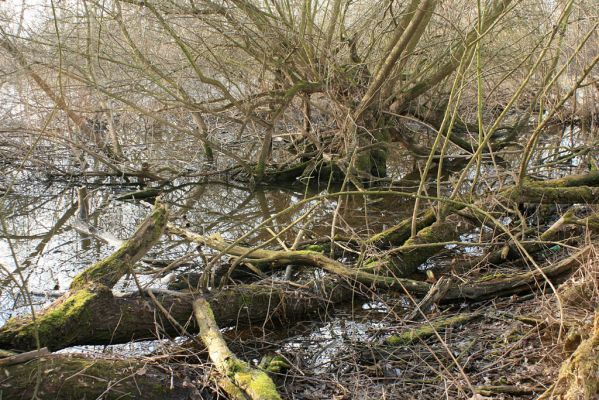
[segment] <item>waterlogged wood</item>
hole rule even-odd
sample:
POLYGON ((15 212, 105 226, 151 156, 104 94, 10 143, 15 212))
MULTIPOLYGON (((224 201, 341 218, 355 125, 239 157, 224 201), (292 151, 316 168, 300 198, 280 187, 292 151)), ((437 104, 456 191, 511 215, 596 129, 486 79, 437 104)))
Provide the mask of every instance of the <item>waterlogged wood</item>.
POLYGON ((220 375, 218 381, 220 386, 228 393, 230 398, 242 400, 249 398, 253 400, 280 400, 281 398, 277 391, 276 386, 266 372, 252 367, 246 362, 239 359, 231 352, 223 338, 209 302, 202 298, 197 298, 193 304, 194 315, 200 330, 199 336, 206 347, 210 357, 220 375))
POLYGON ((445 243, 456 240, 460 234, 467 231, 467 224, 460 220, 460 216, 452 215, 443 221, 436 221, 430 225, 419 230, 415 236, 410 238, 402 245, 387 252, 384 257, 370 259, 365 264, 364 270, 375 273, 375 272, 388 273, 390 270, 395 277, 403 277, 412 275, 416 272, 418 267, 430 258, 445 248, 445 243))
MULTIPOLYGON (((102 292, 95 292, 91 301, 86 301, 86 291, 82 290, 79 302, 84 302, 77 312, 69 313, 66 319, 54 315, 48 309, 43 315, 50 320, 40 323, 44 328, 40 336, 43 345, 54 350, 78 344, 93 344, 97 345, 123 343, 136 340, 156 338, 156 324, 162 325, 161 332, 167 335, 177 336, 182 334, 167 319, 163 318, 149 299, 139 293, 122 296, 116 296, 106 288, 102 292)), ((221 328, 261 323, 272 320, 275 324, 300 318, 329 306, 351 299, 355 284, 345 285, 332 279, 326 279, 321 283, 312 285, 303 289, 282 284, 265 284, 242 285, 210 293, 206 297, 214 313, 216 321, 221 328), (322 292, 327 295, 315 295, 322 292)), ((569 257, 541 269, 519 274, 491 276, 482 280, 460 284, 452 283, 440 301, 447 302, 466 300, 474 301, 536 290, 545 285, 545 277, 552 279, 563 276, 578 267, 590 253, 591 247, 586 247, 569 257)), ((36 349, 33 325, 29 319, 27 324, 9 323, 0 329, 0 348, 24 350, 36 349)), ((180 325, 186 325, 192 313, 193 295, 167 291, 157 293, 156 297, 161 304, 180 325)), ((376 283, 370 284, 382 289, 404 290, 414 295, 426 295, 432 287, 429 283, 406 279, 398 279, 390 277, 381 277, 376 283)))
POLYGON ((393 255, 398 260, 391 263, 393 273, 400 276, 408 276, 416 272, 418 266, 425 262, 431 257, 445 248, 445 243, 456 240, 460 234, 467 230, 467 226, 457 215, 450 215, 446 220, 433 222, 433 224, 418 231, 416 235, 406 241, 403 245, 398 248, 393 250, 393 255))
MULTIPOLYGON (((65 295, 37 317, 37 328, 30 318, 11 319, 0 331, 0 349, 36 350, 36 330, 40 335, 41 345, 54 350, 74 345, 124 343, 135 340, 156 338, 156 323, 162 326, 161 331, 168 335, 178 336, 182 333, 157 311, 153 303, 145 296, 138 294, 116 296, 106 286, 98 285, 93 291, 84 289, 65 295)), ((319 266, 334 274, 343 276, 351 282, 347 286, 332 279, 325 279, 323 283, 309 285, 304 289, 282 284, 252 285, 242 285, 210 293, 205 297, 212 307, 217 323, 221 328, 270 321, 278 323, 299 318, 328 306, 351 299, 356 280, 381 289, 392 289, 405 291, 415 295, 426 295, 432 287, 426 282, 382 276, 378 277, 352 269, 340 263, 332 264, 320 253, 304 252, 303 260, 312 260, 309 265, 319 266)), ((544 286, 546 278, 552 279, 562 276, 578 267, 590 251, 591 247, 585 247, 568 258, 540 269, 518 274, 494 276, 468 283, 452 283, 440 301, 447 302, 465 299, 475 301, 516 293, 528 292, 544 286)), ((156 298, 180 325, 186 325, 192 314, 192 294, 179 294, 175 292, 158 292, 156 298)), ((282 266, 287 263, 298 264, 294 256, 277 254, 282 266)), ((219 247, 229 245, 219 241, 219 247)))
MULTIPOLYGON (((282 269, 288 264, 313 266, 347 279, 380 288, 389 289, 399 289, 415 295, 426 295, 432 286, 428 283, 411 279, 377 275, 344 265, 317 252, 303 250, 293 251, 279 251, 260 249, 252 249, 228 243, 220 238, 202 236, 178 227, 169 224, 167 228, 170 233, 174 233, 191 241, 208 246, 228 254, 247 257, 255 262, 267 262, 275 264, 282 269)), ((587 246, 563 260, 528 272, 496 276, 492 275, 475 282, 452 284, 448 289, 442 301, 453 301, 462 299, 479 300, 534 290, 547 278, 559 277, 578 267, 591 250, 591 246, 587 246)))
MULTIPOLYGON (((399 223, 379 233, 372 236, 366 240, 366 244, 373 244, 382 247, 402 245, 405 241, 409 239, 411 235, 412 218, 406 218, 399 223)), ((428 210, 420 215, 419 215, 416 226, 417 230, 423 229, 429 226, 435 222, 437 217, 433 210, 428 210)))
POLYGON ((81 355, 51 354, 23 363, 0 367, 1 378, 0 383, 0 399, 32 399, 36 393, 38 399, 60 399, 65 400, 98 399, 140 400, 165 399, 182 400, 190 398, 197 389, 169 370, 157 367, 147 360, 94 358, 81 355))
POLYGON ((477 301, 502 296, 533 291, 546 286, 546 279, 557 279, 562 277, 573 271, 580 266, 592 251, 592 246, 585 246, 577 252, 558 262, 553 263, 541 268, 533 269, 528 272, 512 274, 503 274, 491 275, 482 278, 477 281, 451 286, 448 290, 443 301, 452 301, 460 299, 477 301))
MULTIPOLYGON (((519 190, 514 186, 509 186, 501 192, 503 196, 519 202, 542 203, 596 203, 599 198, 599 189, 593 186, 599 186, 599 171, 593 171, 586 174, 576 175, 542 181, 527 182, 525 186, 519 190), (577 188, 572 190, 566 188, 577 188)), ((399 246, 409 239, 411 234, 411 218, 406 218, 399 223, 367 239, 364 243, 385 247, 392 245, 399 246)), ((417 230, 421 230, 432 225, 437 218, 433 210, 429 210, 420 214, 417 221, 417 230)), ((459 211, 462 207, 454 206, 454 211, 459 211)))

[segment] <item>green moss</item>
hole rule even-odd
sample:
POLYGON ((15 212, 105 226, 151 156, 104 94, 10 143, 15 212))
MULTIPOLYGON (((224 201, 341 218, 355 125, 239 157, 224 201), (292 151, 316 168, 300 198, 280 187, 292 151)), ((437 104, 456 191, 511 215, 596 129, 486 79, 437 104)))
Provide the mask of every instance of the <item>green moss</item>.
POLYGON ((113 274, 120 274, 121 269, 126 273, 125 267, 128 265, 122 259, 126 252, 129 246, 129 241, 125 241, 118 250, 102 260, 97 262, 74 277, 70 287, 71 290, 82 288, 90 282, 99 282, 106 278, 111 269, 113 274))
POLYGON ((370 272, 378 272, 381 268, 386 266, 388 261, 389 260, 383 259, 383 260, 376 258, 370 258, 365 261, 360 269, 361 271, 370 272))
POLYGON ((265 165, 264 161, 260 161, 256 166, 255 171, 255 177, 257 182, 260 182, 264 176, 265 172, 265 165))
POLYGON ((496 274, 491 274, 483 276, 474 281, 478 283, 484 282, 491 281, 498 279, 507 278, 511 276, 509 274, 499 273, 494 273, 496 274))
POLYGON ((279 373, 290 368, 291 367, 287 361, 283 357, 279 355, 265 355, 261 360, 258 367, 263 370, 270 373, 279 373))
MULTIPOLYGON (((370 237, 367 241, 367 243, 387 242, 391 244, 399 245, 409 238, 411 231, 411 218, 404 220, 398 224, 391 227, 381 232, 370 237)), ((420 222, 418 228, 421 229, 427 225, 422 225, 422 222, 420 222)), ((428 222, 432 223, 433 221, 428 222)))
POLYGON ((76 276, 71 284, 70 289, 75 290, 84 288, 89 283, 98 283, 106 286, 112 288, 123 275, 127 273, 134 263, 138 261, 160 238, 166 225, 168 217, 167 209, 164 205, 157 203, 149 217, 139 226, 131 239, 124 242, 119 249, 104 259, 96 263, 76 276))
POLYGON ((274 383, 271 379, 266 373, 262 372, 258 372, 253 375, 249 385, 250 391, 258 395, 258 398, 267 400, 270 399, 281 399, 279 394, 274 383))
POLYGON ((281 398, 272 379, 264 372, 256 370, 248 369, 247 371, 235 373, 235 379, 236 383, 255 399, 268 400, 277 400, 281 398))
POLYGON ((273 400, 280 399, 276 386, 270 377, 265 372, 252 368, 244 361, 234 358, 229 358, 226 365, 227 375, 237 386, 250 395, 250 398, 256 399, 273 400))
POLYGON ((479 316, 477 313, 472 313, 468 314, 461 314, 444 319, 438 320, 430 324, 426 324, 420 327, 398 335, 392 335, 385 340, 385 343, 392 346, 407 345, 411 344, 432 336, 437 332, 446 328, 464 323, 479 316))
POLYGON ((86 315, 88 304, 96 298, 97 293, 83 289, 73 293, 62 302, 54 305, 43 313, 38 315, 36 321, 32 321, 30 317, 10 319, 0 331, 0 343, 8 343, 16 348, 31 349, 36 347, 36 330, 42 346, 46 346, 52 349, 56 347, 64 347, 64 344, 71 344, 79 335, 78 328, 87 329, 85 321, 90 319, 92 315, 86 315))
POLYGON ((321 253, 324 253, 325 250, 323 246, 322 245, 318 245, 312 244, 314 245, 309 245, 305 247, 305 250, 321 253))
POLYGON ((599 202, 599 188, 586 186, 572 187, 554 187, 550 185, 532 183, 518 188, 514 187, 506 189, 502 192, 503 196, 514 201, 525 202, 551 204, 558 203, 564 204, 577 203, 595 203, 599 202))

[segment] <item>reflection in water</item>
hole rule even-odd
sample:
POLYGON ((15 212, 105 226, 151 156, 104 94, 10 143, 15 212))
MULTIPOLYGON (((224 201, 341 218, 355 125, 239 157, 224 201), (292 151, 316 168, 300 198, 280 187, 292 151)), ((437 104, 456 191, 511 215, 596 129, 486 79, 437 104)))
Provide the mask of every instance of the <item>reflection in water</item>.
MULTIPOLYGON (((90 264, 110 254, 114 249, 114 243, 106 243, 77 229, 77 220, 88 222, 91 226, 122 239, 127 239, 149 211, 149 203, 112 200, 118 194, 114 186, 84 187, 64 183, 42 184, 34 175, 16 185, 3 199, 7 228, 0 241, 0 259, 9 271, 15 272, 18 264, 22 275, 16 274, 16 281, 2 272, 3 290, 0 299, 0 324, 13 315, 30 311, 20 287, 26 288, 33 296, 37 307, 51 300, 38 295, 49 290, 67 290, 74 276, 90 264)), ((179 188, 165 195, 164 199, 170 205, 172 222, 203 234, 218 234, 228 240, 235 240, 273 217, 269 223, 249 235, 244 241, 248 245, 269 241, 286 227, 309 211, 311 216, 279 236, 273 245, 291 246, 300 230, 302 234, 301 240, 326 237, 330 232, 331 214, 337 207, 337 200, 310 201, 288 212, 288 208, 306 198, 319 194, 302 187, 294 188, 273 188, 253 191, 236 186, 214 183, 182 185, 186 182, 177 182, 179 188)), ((386 198, 366 198, 362 196, 345 196, 339 211, 337 233, 368 235, 384 228, 390 223, 408 214, 409 209, 393 209, 386 198)), ((163 265, 192 251, 195 247, 165 235, 162 242, 150 252, 142 266, 147 268, 163 265)), ((183 268, 199 269, 203 265, 198 257, 183 264, 183 268)), ((116 289, 131 289, 135 284, 125 279, 116 289)), ((166 281, 154 280, 152 285, 159 286, 166 281)), ((142 276, 141 282, 150 282, 146 278, 142 276)))
MULTIPOLYGON (((0 180, 0 205, 6 228, 0 233, 0 261, 5 268, 1 271, 0 324, 11 316, 30 311, 28 292, 34 306, 39 307, 53 300, 41 294, 47 291, 67 290, 72 278, 84 268, 111 253, 115 246, 72 228, 75 217, 122 240, 130 237, 135 228, 148 213, 150 207, 148 203, 113 200, 120 194, 133 190, 133 186, 114 178, 88 182, 88 184, 50 181, 43 174, 24 171, 5 174, 0 180)), ((165 194, 164 199, 170 206, 172 223, 202 234, 217 234, 232 241, 244 236, 243 244, 250 245, 270 241, 270 246, 291 247, 296 240, 305 241, 330 236, 332 216, 337 209, 335 233, 365 237, 382 230, 411 215, 412 205, 410 199, 390 196, 343 196, 340 206, 335 198, 308 201, 289 210, 303 200, 327 192, 304 186, 266 188, 253 190, 242 186, 211 182, 195 182, 179 179, 172 183, 173 190, 165 194), (311 215, 287 230, 289 225, 302 218, 308 211, 311 215)), ((201 272, 204 263, 195 247, 176 238, 165 235, 139 266, 140 273, 157 270, 182 257, 187 256, 176 271, 201 272)), ((580 165, 585 155, 574 150, 586 142, 577 139, 577 132, 563 131, 556 137, 544 137, 539 146, 540 152, 535 174, 539 176, 557 172, 551 162, 560 161, 562 154, 575 154, 570 163, 570 169, 580 165)), ((400 157, 392 158, 398 165, 390 166, 396 177, 402 176, 404 181, 389 186, 414 187, 419 179, 419 170, 406 171, 400 157)), ((156 287, 166 287, 170 279, 154 279, 142 274, 139 282, 156 287)), ((498 162, 481 165, 483 175, 490 177, 498 175, 498 162)), ((454 244, 446 246, 471 255, 480 254, 481 248, 474 245, 457 248, 454 244)), ((133 281, 128 276, 115 289, 120 290, 135 289, 133 281)), ((461 242, 477 242, 480 231, 462 235, 461 242)), ((208 259, 216 253, 203 249, 208 259)), ((374 302, 366 308, 376 308, 374 302)), ((341 254, 339 258, 344 261, 346 255, 341 254)), ((509 152, 504 157, 509 163, 509 152)), ((481 190, 490 190, 485 185, 481 190)))

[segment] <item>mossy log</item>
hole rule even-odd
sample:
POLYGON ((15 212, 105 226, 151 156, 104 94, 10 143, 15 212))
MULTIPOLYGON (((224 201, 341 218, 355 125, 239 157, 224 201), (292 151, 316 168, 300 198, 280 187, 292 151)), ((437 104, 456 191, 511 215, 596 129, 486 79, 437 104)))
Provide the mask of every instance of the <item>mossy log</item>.
MULTIPOLYGON (((401 245, 411 237, 412 218, 406 218, 399 223, 379 233, 372 236, 365 241, 366 244, 371 245, 375 245, 378 247, 396 246, 401 245)), ((416 226, 417 230, 421 230, 431 225, 435 222, 437 217, 433 210, 431 209, 418 216, 416 226)))
MULTIPOLYGON (((280 251, 260 249, 252 249, 228 243, 219 238, 207 237, 174 226, 169 224, 167 228, 169 232, 179 235, 191 241, 208 246, 231 255, 247 257, 255 262, 266 262, 273 263, 282 268, 290 264, 295 265, 306 265, 321 268, 330 273, 364 284, 386 289, 395 289, 404 290, 414 295, 426 295, 431 287, 430 283, 410 279, 378 275, 352 268, 329 258, 320 253, 305 250, 297 251, 280 251)), ((488 279, 483 279, 479 281, 450 285, 442 301, 453 301, 462 299, 479 300, 517 293, 532 291, 547 278, 553 278, 562 276, 579 266, 590 251, 591 247, 587 246, 565 259, 542 268, 532 270, 528 272, 502 276, 493 276, 488 279)))
POLYGON ((595 203, 599 202, 599 171, 592 171, 587 173, 542 181, 534 181, 527 179, 520 188, 514 185, 507 187, 500 192, 502 196, 517 202, 525 202, 545 204, 552 204, 595 203))
POLYGON ((492 275, 478 279, 477 281, 451 286, 448 290, 443 301, 451 301, 461 299, 475 300, 477 301, 497 297, 533 291, 538 288, 546 285, 546 278, 554 280, 561 279, 581 265, 591 252, 591 246, 585 246, 575 253, 558 262, 552 263, 544 267, 536 269, 527 272, 505 275, 492 275))
MULTIPOLYGON (((178 335, 182 333, 166 319, 142 293, 116 296, 105 286, 99 285, 67 295, 37 317, 37 327, 30 317, 11 319, 0 331, 0 348, 28 351, 37 348, 36 332, 39 332, 40 344, 54 350, 74 345, 93 344, 97 345, 123 343, 133 340, 155 339, 156 323, 162 324, 162 331, 169 335, 178 335)), ((205 297, 212 307, 218 325, 222 328, 271 320, 275 322, 292 320, 319 310, 324 306, 341 302, 351 298, 353 283, 347 286, 332 279, 325 279, 325 282, 301 289, 284 285, 266 284, 242 285, 210 293, 205 297), (327 296, 314 295, 324 292, 327 296)), ((446 302, 467 299, 474 301, 533 290, 543 284, 545 277, 552 278, 559 277, 579 266, 590 250, 588 246, 568 258, 538 270, 506 276, 495 276, 475 282, 460 284, 452 283, 441 301, 446 302)), ((352 282, 356 280, 384 289, 388 288, 407 291, 414 295, 425 295, 432 288, 429 283, 407 279, 379 276, 357 271, 339 263, 331 263, 321 253, 303 252, 303 260, 314 257, 310 265, 322 265, 327 271, 344 277, 352 282)), ((155 297, 180 325, 185 325, 191 316, 193 295, 161 291, 155 297)), ((279 259, 283 265, 287 263, 298 264, 292 254, 279 259)))
POLYGON ((480 316, 480 313, 463 313, 451 317, 438 319, 432 322, 425 323, 418 326, 417 328, 409 330, 400 334, 390 336, 385 339, 385 343, 392 346, 409 345, 420 341, 435 335, 435 332, 439 332, 451 327, 464 324, 480 316))
POLYGON ((560 178, 558 178, 542 181, 533 181, 527 180, 525 184, 531 183, 538 186, 555 187, 567 187, 590 186, 599 186, 599 171, 591 171, 583 174, 571 175, 560 178))
POLYGON ((563 363, 556 381, 544 394, 539 397, 539 400, 555 399, 564 400, 587 400, 596 399, 599 395, 599 314, 595 314, 594 324, 590 337, 582 342, 568 359, 563 363))
POLYGON ((570 215, 565 215, 563 219, 563 224, 569 224, 581 226, 589 229, 596 232, 599 232, 599 213, 595 213, 583 218, 578 218, 572 214, 570 215))
MULTIPOLYGON (((527 180, 523 188, 519 190, 513 185, 507 187, 501 192, 503 196, 518 202, 543 203, 597 203, 599 192, 594 186, 599 186, 599 171, 593 171, 586 174, 574 175, 543 181, 533 181, 527 180)), ((367 239, 366 244, 376 245, 380 247, 386 247, 390 245, 399 246, 411 237, 412 218, 406 218, 399 223, 367 239)), ((421 213, 417 220, 417 230, 421 230, 433 224, 437 219, 433 209, 421 213)), ((459 211, 462 207, 454 205, 454 211, 459 211)))
POLYGON ((467 224, 459 220, 459 216, 451 215, 446 220, 433 222, 435 223, 422 229, 413 237, 409 239, 400 247, 392 250, 392 254, 396 259, 393 270, 394 274, 401 276, 408 276, 414 273, 418 267, 428 259, 445 248, 445 243, 456 240, 460 234, 466 231, 467 224))
POLYGON ((415 273, 418 267, 440 251, 444 249, 446 243, 457 239, 459 235, 467 230, 467 224, 460 220, 461 216, 451 215, 442 221, 437 221, 419 230, 415 236, 410 238, 402 245, 387 252, 384 257, 378 259, 374 258, 367 261, 363 269, 370 272, 380 272, 384 273, 390 271, 396 276, 401 277, 409 276, 415 273))
MULTIPOLYGON (((397 288, 406 287, 411 292, 417 294, 426 294, 431 286, 427 283, 413 280, 379 275, 349 267, 318 252, 307 250, 270 250, 258 248, 252 248, 231 244, 218 237, 211 237, 200 235, 170 224, 167 227, 168 232, 182 237, 190 241, 213 248, 227 254, 245 258, 248 262, 259 263, 267 263, 273 267, 282 269, 288 265, 302 265, 320 268, 330 273, 368 285, 397 288)), ((389 268, 395 268, 391 264, 389 268)))
POLYGON ((168 215, 166 206, 160 202, 156 202, 152 212, 142 223, 130 239, 124 242, 118 250, 106 258, 89 267, 75 277, 70 287, 70 291, 82 289, 90 283, 97 284, 101 284, 111 289, 133 266, 137 262, 142 258, 161 237, 167 223, 168 215))
POLYGON ((599 187, 584 186, 570 187, 553 187, 536 184, 527 184, 519 188, 511 188, 502 192, 503 196, 513 201, 520 203, 526 202, 530 203, 551 204, 573 204, 578 203, 595 204, 599 203, 599 187))
POLYGON ((82 330, 90 330, 106 340, 111 337, 111 333, 103 329, 101 320, 111 318, 103 313, 106 303, 112 296, 111 289, 123 275, 127 273, 147 252, 160 238, 167 222, 167 208, 157 201, 152 212, 137 229, 132 238, 127 241, 113 254, 88 268, 74 278, 69 291, 55 301, 48 307, 37 314, 34 320, 31 316, 10 318, 0 330, 0 347, 31 350, 35 348, 38 335, 41 346, 46 346, 52 349, 78 344, 82 330))
MULTIPOLYGON (((77 312, 63 317, 62 309, 58 316, 52 317, 51 309, 38 317, 38 328, 41 345, 56 350, 75 345, 103 345, 125 343, 135 340, 156 339, 156 324, 160 325, 164 335, 179 336, 183 333, 157 310, 153 302, 143 293, 132 293, 124 295, 115 295, 106 287, 96 291, 84 302, 79 299, 81 307, 77 307, 77 312)), ((293 286, 267 284, 239 285, 231 288, 206 294, 206 298, 213 310, 219 327, 244 326, 272 321, 274 325, 301 318, 332 305, 351 299, 352 289, 332 279, 327 279, 321 284, 308 285, 304 290, 293 286), (325 297, 319 294, 323 289, 326 293, 325 297)), ((25 351, 36 349, 35 328, 30 316, 13 320, 0 329, 0 348, 25 351)), ((171 317, 181 325, 185 326, 193 314, 192 303, 195 295, 169 291, 154 291, 155 298, 169 313, 171 317)), ((195 328, 193 322, 189 329, 195 328)), ((67 299, 62 301, 76 301, 67 299)))
POLYGON ((189 399, 196 390, 193 386, 184 383, 184 379, 169 371, 160 368, 145 360, 96 358, 81 355, 51 354, 22 363, 0 367, 0 399, 32 399, 36 393, 38 399, 56 399, 69 400, 92 399, 153 399, 189 399))
POLYGON ((202 341, 206 345, 209 355, 219 374, 218 384, 229 394, 230 399, 244 400, 248 397, 253 400, 280 400, 281 398, 277 391, 276 386, 266 372, 252 367, 246 362, 237 358, 230 350, 223 338, 209 302, 202 298, 197 298, 193 304, 194 314, 200 331, 199 335, 202 341))
MULTIPOLYGON (((132 340, 155 339, 156 323, 162 324, 162 330, 165 334, 177 336, 182 333, 158 312, 151 301, 139 293, 115 297, 110 290, 105 288, 96 293, 92 300, 85 301, 81 312, 70 314, 68 319, 53 319, 41 325, 46 328, 40 331, 41 344, 52 349, 58 349, 77 344, 108 344, 125 343, 132 340)), ((326 306, 346 301, 351 298, 355 284, 345 285, 332 279, 327 279, 323 282, 301 290, 294 286, 266 284, 241 285, 207 294, 206 298, 213 310, 217 323, 221 328, 259 323, 269 320, 278 323, 299 318, 322 309, 326 306), (325 292, 327 296, 314 295, 325 292)), ((552 278, 561 277, 579 266, 590 252, 590 247, 585 247, 568 258, 538 270, 506 276, 493 276, 489 279, 461 284, 452 283, 441 302, 464 300, 475 301, 534 290, 544 284, 545 277, 552 278)), ((0 329, 0 348, 24 350, 36 349, 35 331, 30 318, 19 324, 12 322, 0 329)), ((157 293, 156 298, 180 325, 185 325, 192 314, 193 295, 167 291, 157 293)), ((378 287, 405 290, 415 295, 426 295, 432 286, 426 282, 388 277, 380 277, 374 285, 378 287)), ((343 275, 352 270, 342 265, 343 275)))
MULTIPOLYGON (((41 325, 46 329, 39 333, 43 345, 55 350, 77 344, 101 344, 126 343, 132 340, 155 339, 156 323, 161 323, 162 317, 156 310, 152 302, 142 295, 114 296, 110 290, 105 289, 95 293, 94 301, 85 301, 84 290, 77 302, 83 302, 82 311, 70 314, 68 319, 51 317, 51 312, 47 311, 50 321, 41 325)), ((296 319, 319 310, 325 306, 342 302, 351 298, 355 284, 344 285, 331 278, 301 290, 294 286, 266 284, 241 285, 207 294, 206 299, 210 304, 218 324, 221 328, 246 325, 271 320, 276 323, 296 319), (324 290, 327 296, 314 295, 324 290)), ((563 260, 540 269, 518 274, 494 276, 462 284, 451 283, 440 302, 449 302, 467 300, 476 301, 530 291, 544 285, 545 277, 553 279, 564 276, 579 266, 590 252, 591 247, 587 246, 563 260)), ((429 283, 406 279, 380 276, 375 282, 367 273, 353 274, 351 269, 341 264, 340 275, 352 280, 361 278, 374 286, 384 289, 404 290, 414 295, 426 295, 432 287, 429 283)), ((30 323, 18 324, 12 321, 0 329, 0 348, 24 350, 36 349, 35 331, 29 318, 25 320, 30 323)), ((158 292, 156 297, 174 320, 185 326, 192 313, 191 305, 194 295, 174 292, 158 292)), ((176 335, 182 334, 164 318, 161 329, 165 334, 176 335)), ((327 270, 335 274, 337 267, 327 270)))

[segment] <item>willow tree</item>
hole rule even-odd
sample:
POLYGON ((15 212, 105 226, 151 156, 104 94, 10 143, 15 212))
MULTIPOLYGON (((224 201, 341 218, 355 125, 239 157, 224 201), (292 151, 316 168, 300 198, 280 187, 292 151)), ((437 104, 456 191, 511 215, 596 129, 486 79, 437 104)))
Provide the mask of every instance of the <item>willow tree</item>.
MULTIPOLYGON (((412 151, 416 148, 401 129, 406 113, 449 132, 448 123, 441 127, 445 108, 455 103, 455 75, 463 80, 473 61, 477 45, 508 29, 501 21, 508 18, 516 27, 524 16, 511 13, 512 0, 493 0, 473 11, 467 3, 420 0, 399 3, 385 0, 363 3, 341 0, 327 2, 278 0, 265 2, 236 0, 187 2, 132 1, 52 3, 48 19, 35 34, 36 40, 3 33, 3 47, 39 86, 39 71, 59 77, 54 88, 44 86, 63 97, 49 95, 70 117, 74 114, 68 98, 85 87, 101 105, 110 102, 154 120, 165 130, 193 136, 204 150, 209 162, 217 152, 239 165, 255 180, 284 179, 335 172, 337 177, 348 175, 365 179, 386 175, 387 144, 393 136, 412 151), (231 138, 249 135, 259 139, 260 145, 240 152, 230 149, 231 138), (292 140, 286 148, 273 151, 273 137, 285 135, 292 140), (421 113, 424 103, 429 114, 421 113)), ((455 133, 451 141, 471 152, 477 145, 455 133)), ((509 55, 496 64, 504 65, 502 72, 515 63, 525 67, 527 59, 509 61, 509 55)), ((544 38, 546 32, 537 32, 531 48, 544 38)), ((112 134, 112 143, 118 143, 118 135, 112 134)), ((497 55, 489 50, 489 59, 497 55)), ((80 120, 76 125, 85 130, 80 120)))

